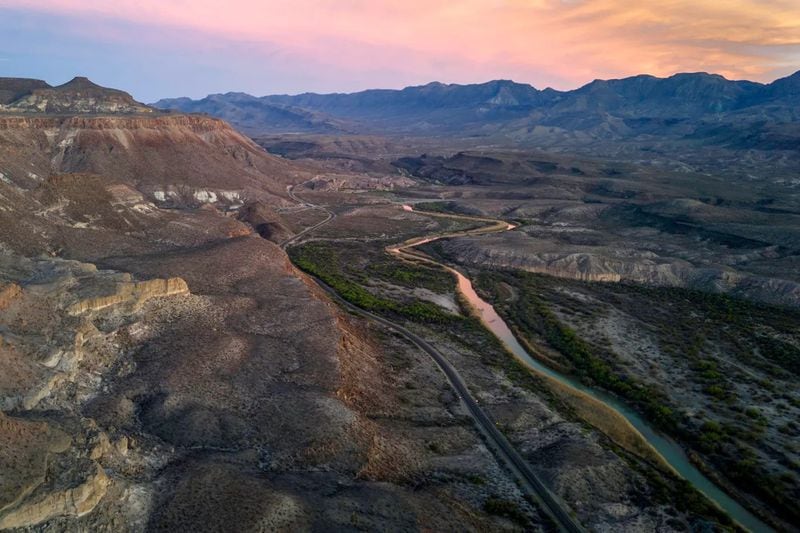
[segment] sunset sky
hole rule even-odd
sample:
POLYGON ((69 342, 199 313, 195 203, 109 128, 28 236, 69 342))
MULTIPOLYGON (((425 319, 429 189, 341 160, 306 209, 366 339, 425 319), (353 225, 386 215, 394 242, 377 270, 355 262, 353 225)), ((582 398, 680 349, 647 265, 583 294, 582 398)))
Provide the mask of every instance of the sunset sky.
POLYGON ((571 89, 597 78, 614 78, 643 73, 665 76, 676 72, 703 71, 720 73, 730 78, 769 81, 800 69, 800 0, 447 0, 63 0, 0 0, 0 75, 42 78, 53 84, 62 83, 79 73, 102 84, 126 89, 143 101, 182 95, 197 97, 216 92, 242 91, 254 94, 349 91, 378 87, 396 88, 433 81, 468 83, 501 78, 561 89, 571 89))

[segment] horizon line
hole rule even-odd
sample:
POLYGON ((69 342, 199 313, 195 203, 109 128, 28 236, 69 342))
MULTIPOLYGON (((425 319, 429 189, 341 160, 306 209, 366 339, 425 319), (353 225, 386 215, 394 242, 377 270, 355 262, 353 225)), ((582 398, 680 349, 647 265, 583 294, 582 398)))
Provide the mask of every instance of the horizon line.
MULTIPOLYGON (((642 77, 647 77, 664 80, 683 75, 705 75, 713 77, 718 77, 733 83, 747 82, 755 85, 768 86, 778 81, 800 74, 800 68, 791 74, 779 77, 767 82, 760 82, 743 78, 739 79, 730 79, 721 74, 704 71, 678 71, 667 76, 659 76, 647 73, 643 73, 617 78, 597 78, 570 89, 556 89, 549 86, 539 89, 533 83, 517 81, 510 78, 495 78, 484 81, 468 83, 446 82, 435 80, 422 84, 393 87, 371 87, 347 92, 339 91, 324 92, 304 91, 289 93, 270 93, 259 95, 237 90, 208 93, 205 97, 196 98, 199 100, 210 96, 234 94, 243 94, 259 98, 274 96, 291 96, 314 95, 326 96, 331 95, 348 95, 371 91, 401 91, 405 89, 420 88, 436 84, 446 86, 458 86, 462 87, 478 85, 484 85, 494 82, 507 82, 530 87, 540 92, 549 91, 564 93, 575 91, 597 82, 603 82, 618 81, 642 77)), ((158 100, 165 100, 183 98, 195 99, 187 96, 162 97, 158 100)))
MULTIPOLYGON (((550 91, 565 93, 575 91, 597 82, 607 82, 646 77, 664 80, 683 75, 704 75, 712 77, 718 77, 733 83, 747 82, 755 85, 768 86, 780 80, 787 79, 800 74, 800 68, 791 74, 776 78, 768 82, 762 82, 745 79, 730 79, 721 74, 704 71, 678 71, 666 76, 659 76, 647 73, 643 73, 617 78, 597 78, 570 89, 556 89, 549 86, 539 89, 533 83, 516 81, 510 78, 495 78, 484 81, 468 83, 446 82, 435 80, 422 84, 397 87, 372 87, 346 92, 339 91, 325 92, 302 91, 291 93, 270 93, 258 95, 238 90, 231 90, 224 92, 213 92, 197 98, 198 101, 211 96, 234 94, 243 94, 257 98, 262 98, 272 96, 291 96, 314 95, 326 96, 333 95, 348 95, 371 91, 400 91, 409 89, 426 87, 430 85, 457 86, 462 87, 480 85, 484 85, 495 82, 506 82, 529 87, 539 92, 550 91)), ((53 84, 42 78, 33 78, 13 76, 0 76, 0 79, 24 79, 42 81, 55 88, 65 85, 77 78, 84 78, 95 83, 86 76, 78 74, 63 83, 53 84)), ((147 104, 152 104, 162 100, 170 100, 184 98, 195 99, 186 95, 168 97, 163 97, 147 104)), ((102 86, 108 89, 126 90, 122 87, 102 86)))

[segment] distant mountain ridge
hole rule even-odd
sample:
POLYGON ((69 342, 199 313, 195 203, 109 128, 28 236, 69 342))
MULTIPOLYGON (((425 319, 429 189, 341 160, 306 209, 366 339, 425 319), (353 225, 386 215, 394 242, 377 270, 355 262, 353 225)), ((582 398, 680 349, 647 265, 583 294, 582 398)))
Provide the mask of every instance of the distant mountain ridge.
POLYGON ((107 88, 96 84, 84 77, 75 77, 67 83, 54 87, 41 80, 17 78, 0 78, 0 111, 31 113, 124 113, 128 114, 141 113, 153 113, 155 109, 134 100, 132 96, 121 90, 107 88))
POLYGON ((37 89, 41 89, 52 88, 44 80, 20 78, 0 78, 0 105, 7 105, 22 97, 30 94, 37 89))
POLYGON ((186 98, 173 99, 168 105, 153 104, 157 108, 178 110, 182 112, 197 113, 205 113, 228 121, 247 131, 250 124, 257 125, 253 129, 256 133, 263 129, 258 124, 270 124, 272 128, 291 131, 295 130, 306 132, 310 131, 323 133, 348 130, 347 121, 338 120, 316 111, 288 104, 267 102, 262 99, 243 93, 230 92, 226 94, 212 95, 197 101, 186 98))
POLYGON ((645 75, 609 80, 597 80, 572 91, 540 90, 530 85, 504 80, 468 85, 433 83, 397 90, 375 89, 352 93, 253 96, 240 93, 212 95, 200 100, 182 98, 161 100, 152 105, 157 108, 206 113, 223 118, 251 133, 311 132, 315 133, 346 132, 481 136, 502 135, 520 140, 533 139, 544 134, 542 128, 553 129, 552 133, 598 139, 630 139, 645 135, 661 135, 684 138, 706 130, 709 125, 734 120, 740 128, 743 123, 751 123, 758 129, 800 121, 800 76, 800 72, 768 84, 729 80, 719 75, 703 73, 683 73, 664 78, 645 75))

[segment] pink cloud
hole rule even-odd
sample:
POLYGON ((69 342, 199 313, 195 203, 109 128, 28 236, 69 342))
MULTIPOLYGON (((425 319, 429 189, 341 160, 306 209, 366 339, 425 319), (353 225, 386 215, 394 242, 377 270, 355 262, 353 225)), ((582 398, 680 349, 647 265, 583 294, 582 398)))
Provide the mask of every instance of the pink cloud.
MULTIPOLYGON (((504 77, 567 89, 598 77, 617 77, 644 72, 664 76, 679 71, 713 71, 730 77, 766 80, 796 70, 800 61, 800 3, 795 0, 667 0, 632 3, 625 0, 383 0, 227 0, 136 0, 49 0, 45 7, 40 0, 0 0, 0 5, 50 13, 119 19, 163 29, 178 29, 198 47, 212 46, 216 40, 246 43, 253 54, 278 54, 286 63, 298 62, 345 76, 395 72, 394 77, 411 83, 435 79, 466 82, 504 77)), ((96 25, 88 30, 102 34, 102 26, 96 25)))

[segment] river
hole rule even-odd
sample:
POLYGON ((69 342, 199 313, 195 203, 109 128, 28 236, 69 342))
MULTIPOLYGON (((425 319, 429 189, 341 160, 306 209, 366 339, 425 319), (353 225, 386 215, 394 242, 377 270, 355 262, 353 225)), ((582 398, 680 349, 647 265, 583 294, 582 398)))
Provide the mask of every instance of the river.
MULTIPOLYGON (((693 465, 682 448, 673 440, 655 429, 637 412, 616 397, 585 385, 575 378, 552 369, 530 355, 515 337, 508 326, 491 305, 480 297, 474 289, 470 280, 460 272, 448 266, 426 258, 427 262, 434 263, 450 271, 457 277, 459 291, 478 313, 482 322, 522 363, 535 372, 545 375, 570 386, 606 404, 626 418, 672 467, 677 473, 688 481, 697 489, 713 501, 743 527, 754 532, 774 531, 770 527, 729 496, 693 465)), ((410 249, 451 235, 441 235, 412 240, 400 245, 388 248, 391 253, 400 254, 410 249)), ((516 225, 508 224, 501 231, 513 230, 516 225)), ((403 209, 410 211, 414 209, 404 204, 403 209)))

